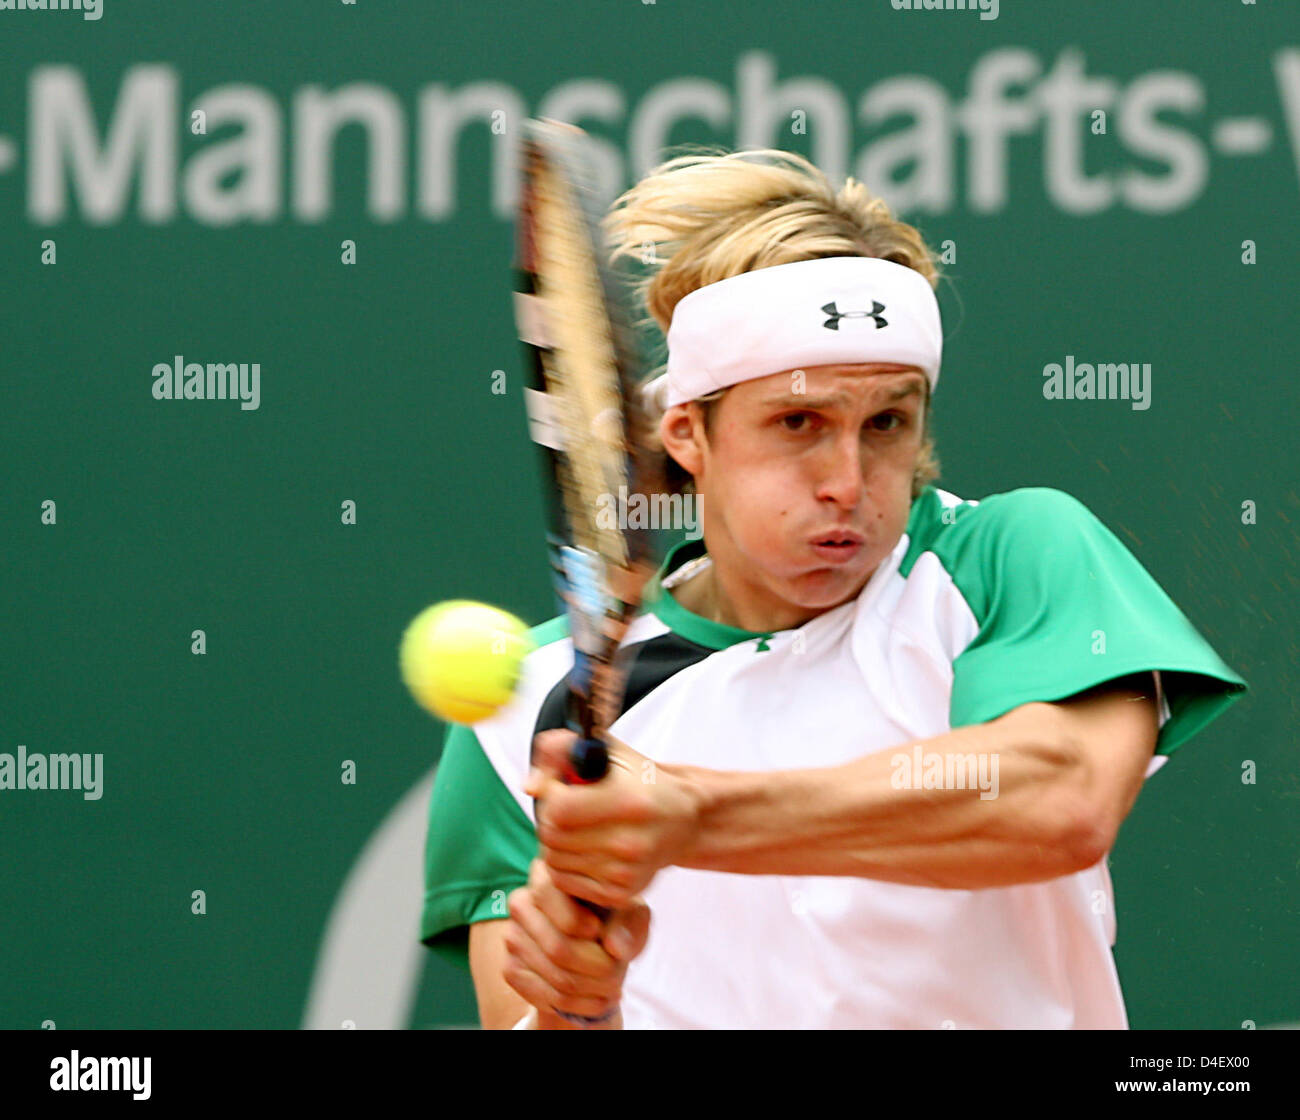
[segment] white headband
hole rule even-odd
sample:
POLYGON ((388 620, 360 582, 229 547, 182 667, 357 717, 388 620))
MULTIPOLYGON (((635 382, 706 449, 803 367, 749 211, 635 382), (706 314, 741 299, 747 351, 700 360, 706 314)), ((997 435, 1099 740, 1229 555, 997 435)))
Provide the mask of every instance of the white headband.
POLYGON ((877 258, 844 256, 802 261, 757 269, 701 287, 678 301, 668 331, 667 372, 643 387, 649 403, 661 410, 741 382, 788 370, 828 364, 876 362, 915 366, 925 373, 933 392, 938 380, 942 351, 942 327, 938 304, 929 282, 914 269, 877 258))

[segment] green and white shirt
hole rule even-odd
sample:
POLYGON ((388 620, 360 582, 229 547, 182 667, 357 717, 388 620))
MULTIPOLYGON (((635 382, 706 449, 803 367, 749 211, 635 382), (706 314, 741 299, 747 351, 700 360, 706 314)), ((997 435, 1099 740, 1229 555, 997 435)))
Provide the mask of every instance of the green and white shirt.
MULTIPOLYGON (((624 709, 611 731, 649 759, 726 770, 759 771, 831 766, 997 717, 1030 701, 1057 701, 1130 673, 1155 673, 1161 712, 1159 741, 1147 774, 1246 691, 1246 683, 1227 667, 1126 547, 1078 500, 1053 488, 1024 488, 969 502, 931 485, 913 503, 906 531, 855 599, 790 630, 760 634, 718 624, 684 609, 670 593, 685 564, 708 562, 702 541, 684 541, 669 554, 626 638, 632 660, 624 709)), ((648 947, 629 967, 622 1000, 626 1028, 1125 1028, 1128 1022, 1111 950, 1116 934, 1111 886, 1104 858, 1087 870, 1045 882, 979 890, 949 890, 846 877, 755 876, 669 867, 660 871, 644 895, 654 915, 648 947)), ((468 924, 506 916, 505 895, 525 882, 536 847, 532 803, 522 792, 534 733, 561 725, 572 650, 563 618, 537 626, 516 697, 489 721, 449 731, 431 802, 422 933, 425 944, 464 959, 468 924)))

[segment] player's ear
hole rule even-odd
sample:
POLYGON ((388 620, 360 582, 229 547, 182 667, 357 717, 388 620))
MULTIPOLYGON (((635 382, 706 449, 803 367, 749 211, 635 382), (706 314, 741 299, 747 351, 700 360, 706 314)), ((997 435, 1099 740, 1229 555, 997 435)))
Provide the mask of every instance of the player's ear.
POLYGON ((702 442, 705 438, 703 416, 703 411, 695 401, 669 407, 660 419, 659 432, 664 449, 682 469, 693 475, 697 475, 703 465, 702 442))

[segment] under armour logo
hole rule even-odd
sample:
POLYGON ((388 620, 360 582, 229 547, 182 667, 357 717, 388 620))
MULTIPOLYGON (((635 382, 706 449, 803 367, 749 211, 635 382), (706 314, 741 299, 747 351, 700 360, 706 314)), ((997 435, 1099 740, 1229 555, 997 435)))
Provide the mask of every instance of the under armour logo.
POLYGON ((885 305, 873 299, 871 311, 838 312, 834 301, 822 306, 821 310, 826 313, 829 317, 823 325, 826 329, 839 330, 839 320, 847 318, 870 318, 874 320, 877 328, 882 328, 888 325, 887 321, 879 314, 885 310, 885 305))

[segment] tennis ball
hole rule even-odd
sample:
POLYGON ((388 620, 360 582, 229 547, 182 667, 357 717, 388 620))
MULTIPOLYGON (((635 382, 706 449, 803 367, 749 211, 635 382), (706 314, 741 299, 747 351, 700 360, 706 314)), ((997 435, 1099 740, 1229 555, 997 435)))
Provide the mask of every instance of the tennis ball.
POLYGON ((445 721, 471 725, 492 715, 512 698, 524 657, 534 648, 526 625, 512 614, 486 604, 465 600, 452 600, 430 606, 415 617, 406 630, 400 643, 399 660, 402 678, 419 705, 445 721))

